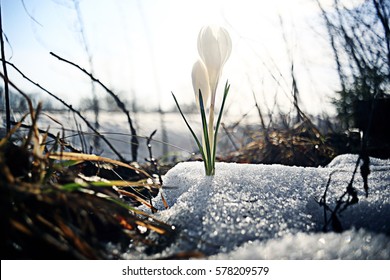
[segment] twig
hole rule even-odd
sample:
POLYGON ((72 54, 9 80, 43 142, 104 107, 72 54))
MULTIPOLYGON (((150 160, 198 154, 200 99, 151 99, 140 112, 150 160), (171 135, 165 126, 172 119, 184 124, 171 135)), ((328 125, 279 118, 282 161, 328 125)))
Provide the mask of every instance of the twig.
POLYGON ((226 127, 224 123, 221 123, 221 125, 225 133, 232 144, 235 150, 238 151, 239 151, 239 146, 238 148, 231 135, 231 134, 226 127))
POLYGON ((327 225, 327 210, 332 210, 327 206, 326 201, 327 195, 327 191, 328 191, 331 180, 332 175, 336 172, 334 170, 329 176, 325 189, 324 193, 319 203, 320 205, 324 207, 324 224, 323 231, 326 231, 327 225))
MULTIPOLYGON (((73 5, 76 12, 79 24, 79 30, 86 55, 87 55, 88 59, 89 66, 91 74, 94 75, 94 70, 93 57, 90 51, 87 39, 85 34, 84 27, 83 19, 79 5, 79 1, 77 0, 73 0, 73 5)), ((97 97, 95 85, 94 81, 91 80, 92 103, 93 110, 95 119, 95 126, 96 130, 99 130, 100 126, 99 119, 99 102, 97 97)), ((94 138, 93 136, 94 147, 97 149, 101 148, 100 147, 100 143, 99 138, 95 136, 94 138)))
MULTIPOLYGON (((153 156, 152 150, 152 146, 150 143, 157 130, 154 130, 151 134, 147 139, 147 146, 149 153, 149 159, 147 159, 145 160, 151 163, 151 164, 154 168, 154 174, 156 174, 158 176, 160 185, 161 187, 163 183, 161 174, 160 173, 158 166, 157 161, 153 156)), ((152 196, 149 192, 149 198, 151 206, 152 204, 152 196)), ((152 213, 155 213, 157 211, 152 208, 151 207, 152 213)))
POLYGON ((344 192, 342 196, 337 200, 337 204, 333 210, 327 204, 327 192, 328 192, 331 181, 332 175, 338 170, 334 170, 336 171, 331 172, 328 179, 325 189, 324 193, 319 203, 320 206, 324 208, 324 222, 323 231, 326 232, 329 224, 331 223, 334 231, 337 232, 342 232, 343 229, 341 224, 337 215, 337 212, 340 207, 343 203, 343 199, 347 192, 344 192), (332 214, 328 220, 327 216, 327 212, 328 211, 332 214))
POLYGON ((41 27, 43 27, 43 25, 34 18, 28 10, 25 4, 25 1, 23 0, 21 0, 21 2, 26 13, 30 19, 41 27))
POLYGON ((247 112, 241 115, 240 119, 236 121, 236 122, 231 125, 230 124, 230 128, 234 130, 236 127, 240 125, 243 120, 247 117, 254 107, 251 107, 247 112))
POLYGON ((5 55, 4 44, 3 35, 2 18, 1 1, 0 3, 0 33, 1 31, 0 38, 0 43, 1 51, 2 65, 4 74, 3 78, 4 82, 5 102, 6 110, 6 129, 7 133, 9 133, 11 128, 10 109, 9 89, 8 84, 9 80, 8 79, 7 69, 5 59, 5 55))
POLYGON ((336 200, 336 204, 333 210, 326 204, 327 193, 329 188, 332 176, 337 170, 333 171, 330 175, 323 195, 319 204, 320 206, 324 207, 324 225, 323 230, 326 231, 327 227, 331 222, 334 232, 341 232, 343 229, 340 221, 338 217, 338 214, 344 211, 351 205, 358 203, 359 199, 358 200, 358 195, 356 190, 353 186, 353 182, 360 162, 360 155, 357 161, 350 181, 346 189, 340 197, 336 200), (332 212, 329 219, 327 219, 326 211, 332 212), (347 194, 348 196, 346 200, 344 199, 347 194))
MULTIPOLYGON (((60 102, 66 107, 79 116, 90 129, 100 137, 118 157, 120 161, 126 162, 126 161, 122 156, 106 138, 102 135, 90 124, 86 118, 84 118, 80 112, 72 107, 72 105, 67 104, 67 103, 46 89, 37 83, 33 81, 29 78, 20 70, 13 64, 7 61, 6 62, 6 63, 16 70, 22 77, 46 93, 60 102)), ((2 61, 6 61, 4 60, 2 59, 2 61)))
MULTIPOLYGON (((57 136, 51 133, 41 129, 38 129, 39 133, 46 133, 48 137, 52 138, 52 139, 56 140, 58 139, 61 145, 67 148, 73 152, 81 152, 81 151, 72 146, 72 145, 64 140, 64 137, 60 138, 57 136)), ((28 129, 32 129, 32 126, 30 125, 24 124, 20 124, 20 127, 28 129)), ((18 124, 18 122, 11 121, 11 124, 14 125, 18 124)))
MULTIPOLYGON (((157 160, 153 157, 152 150, 152 145, 149 143, 151 142, 154 135, 157 131, 158 130, 154 130, 148 138, 147 136, 147 146, 149 151, 149 155, 150 159, 149 160, 147 159, 154 167, 154 173, 158 176, 160 185, 161 187, 163 186, 163 182, 161 174, 159 169, 157 160)), ((169 206, 163 194, 162 190, 161 189, 160 196, 165 208, 167 209, 170 207, 169 206)), ((152 197, 150 193, 149 192, 150 202, 152 205, 152 197)), ((153 213, 153 208, 152 211, 153 213)))
POLYGON ((153 137, 157 131, 158 130, 154 130, 148 138, 147 136, 147 146, 149 153, 149 159, 146 160, 148 161, 153 165, 155 174, 158 176, 160 185, 162 186, 163 184, 163 182, 161 174, 159 170, 157 161, 153 156, 152 149, 152 145, 149 143, 151 142, 153 137))
POLYGON ((132 135, 131 140, 131 149, 132 157, 133 161, 137 161, 137 155, 139 143, 137 137, 136 131, 132 123, 132 122, 129 111, 127 109, 124 103, 120 100, 118 96, 107 87, 98 79, 96 78, 90 73, 83 68, 76 64, 57 55, 52 52, 50 52, 50 54, 59 60, 67 63, 77 68, 84 73, 90 77, 93 81, 98 83, 101 86, 113 97, 116 102, 118 107, 126 114, 130 128, 131 134, 132 135))
POLYGON ((252 91, 253 97, 255 104, 255 108, 256 106, 257 110, 261 123, 263 130, 266 131, 266 128, 264 120, 259 104, 258 104, 256 96, 254 91, 252 91))

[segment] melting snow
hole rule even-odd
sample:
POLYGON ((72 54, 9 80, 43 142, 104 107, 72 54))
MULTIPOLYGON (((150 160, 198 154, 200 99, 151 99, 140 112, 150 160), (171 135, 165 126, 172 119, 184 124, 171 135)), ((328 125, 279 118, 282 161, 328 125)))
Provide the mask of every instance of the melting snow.
POLYGON ((317 202, 322 196, 330 174, 333 173, 327 197, 329 204, 333 209, 336 200, 345 190, 351 178, 357 159, 357 155, 342 155, 334 159, 327 167, 316 168, 291 167, 279 165, 260 165, 225 163, 217 163, 215 177, 205 177, 202 162, 187 162, 179 164, 168 172, 164 179, 164 195, 170 206, 166 211, 158 197, 154 200, 155 206, 160 209, 155 217, 174 225, 180 233, 175 241, 163 251, 151 257, 162 257, 188 250, 202 252, 212 259, 390 259, 390 160, 371 159, 369 182, 369 197, 365 197, 362 180, 359 172, 355 175, 354 185, 359 195, 359 203, 349 207, 339 217, 345 231, 340 234, 332 232, 326 233, 322 231, 324 223, 324 212, 317 202))

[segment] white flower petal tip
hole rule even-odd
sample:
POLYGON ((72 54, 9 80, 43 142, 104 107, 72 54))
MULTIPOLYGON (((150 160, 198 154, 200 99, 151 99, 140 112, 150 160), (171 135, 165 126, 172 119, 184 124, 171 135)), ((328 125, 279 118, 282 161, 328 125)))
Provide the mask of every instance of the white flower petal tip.
POLYGON ((209 76, 210 86, 211 90, 215 95, 215 93, 222 70, 225 63, 230 56, 232 49, 232 42, 230 36, 228 32, 225 28, 218 26, 211 25, 209 26, 204 26, 200 31, 197 44, 199 54, 207 69, 209 76))

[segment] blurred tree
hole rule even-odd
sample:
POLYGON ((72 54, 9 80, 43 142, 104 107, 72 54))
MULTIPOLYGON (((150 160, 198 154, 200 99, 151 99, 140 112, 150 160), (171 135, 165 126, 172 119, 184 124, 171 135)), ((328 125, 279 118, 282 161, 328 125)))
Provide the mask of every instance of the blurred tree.
POLYGON ((359 4, 352 7, 348 7, 344 5, 345 1, 334 0, 332 9, 326 9, 321 5, 321 0, 317 0, 324 19, 333 51, 341 84, 341 88, 338 92, 338 97, 333 101, 336 106, 339 118, 344 129, 347 129, 353 125, 353 108, 357 101, 368 100, 389 97, 390 91, 390 29, 389 25, 390 15, 390 1, 386 0, 371 0, 363 1, 359 4))
MULTIPOLYGON (((11 90, 9 93, 9 102, 12 112, 25 113, 29 112, 28 111, 27 103, 24 97, 19 94, 14 92, 11 90)), ((3 98, 4 92, 3 94, 4 90, 1 86, 0 89, 0 111, 3 111, 5 107, 5 98, 3 98)), ((31 95, 27 95, 30 97, 31 99, 31 95)))
MULTIPOLYGON (((17 92, 10 90, 9 99, 11 109, 13 113, 26 113, 29 111, 27 101, 22 95, 17 92)), ((32 102, 33 106, 37 106, 38 102, 42 101, 42 109, 46 111, 57 111, 65 108, 57 106, 49 99, 43 97, 40 93, 34 92, 27 95, 32 102)), ((0 86, 0 112, 4 110, 5 106, 5 101, 3 97, 3 93, 4 89, 0 86)))

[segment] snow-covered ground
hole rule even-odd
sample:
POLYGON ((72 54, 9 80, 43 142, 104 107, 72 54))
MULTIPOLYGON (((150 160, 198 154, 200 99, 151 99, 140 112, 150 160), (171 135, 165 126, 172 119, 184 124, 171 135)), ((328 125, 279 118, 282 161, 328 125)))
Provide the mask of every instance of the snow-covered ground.
POLYGON ((347 208, 339 218, 344 229, 343 233, 323 232, 324 212, 317 202, 323 194, 330 173, 334 171, 327 196, 328 205, 333 208, 336 200, 345 190, 351 178, 357 159, 357 155, 340 155, 327 166, 323 168, 290 167, 279 165, 258 165, 227 163, 217 163, 215 177, 205 177, 202 162, 188 162, 179 164, 168 172, 164 179, 164 195, 171 207, 165 210, 158 196, 155 200, 155 205, 161 210, 155 215, 160 219, 176 226, 179 234, 175 241, 162 252, 148 257, 157 258, 167 256, 184 251, 200 251, 211 259, 390 259, 390 160, 382 160, 371 158, 369 181, 369 197, 365 197, 362 180, 359 172, 355 175, 354 187, 358 190, 359 202, 347 208))

